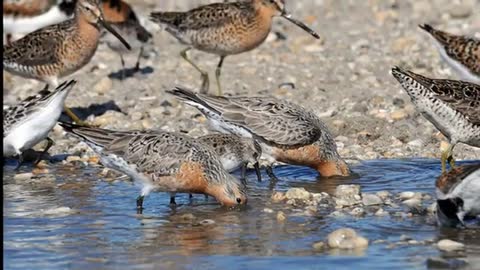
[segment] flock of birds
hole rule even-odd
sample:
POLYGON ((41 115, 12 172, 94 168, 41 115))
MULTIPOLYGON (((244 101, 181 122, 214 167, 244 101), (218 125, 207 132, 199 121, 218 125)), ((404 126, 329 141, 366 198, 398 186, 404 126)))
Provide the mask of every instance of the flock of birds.
MULTIPOLYGON (((139 70, 139 62, 144 44, 153 37, 140 23, 132 8, 121 0, 58 0, 58 2, 45 0, 4 0, 4 30, 8 33, 3 58, 4 70, 18 76, 45 82, 47 86, 38 93, 4 110, 3 157, 19 157, 19 167, 22 163, 22 153, 45 139, 49 142, 44 151, 45 154, 53 143, 48 134, 57 123, 63 109, 72 119, 73 123, 59 122, 65 131, 81 139, 99 155, 103 165, 128 175, 141 186, 141 193, 137 199, 137 209, 143 209, 143 198, 152 191, 171 192, 171 203, 175 204, 175 193, 199 193, 213 196, 223 205, 230 207, 247 204, 245 172, 248 165, 252 164, 261 182, 259 158, 267 160, 266 170, 272 182, 277 180, 271 165, 275 162, 307 166, 317 170, 322 177, 348 176, 353 172, 339 154, 334 140, 326 125, 312 112, 294 103, 271 97, 223 97, 220 81, 221 68, 226 56, 246 52, 261 45, 270 32, 273 17, 280 16, 297 25, 315 38, 319 38, 317 33, 286 11, 284 0, 252 0, 204 5, 186 12, 152 12, 150 19, 161 25, 187 48, 180 55, 201 73, 202 82, 199 93, 180 87, 165 91, 188 105, 195 107, 207 118, 214 129, 220 132, 197 138, 178 133, 155 130, 116 131, 95 127, 83 122, 65 106, 65 99, 76 83, 75 79, 61 83, 60 79, 81 69, 91 60, 101 39, 107 40, 108 47, 119 53, 124 68, 123 54, 133 49, 141 50, 135 69, 139 70), (216 96, 208 95, 209 81, 208 74, 188 58, 187 51, 193 48, 220 56, 215 73, 218 91, 216 96), (242 178, 238 179, 228 173, 242 168, 242 178), (12 40, 19 29, 29 33, 17 40, 12 40)), ((436 29, 428 25, 419 26, 431 35, 443 58, 456 70, 463 80, 432 79, 398 67, 392 68, 392 73, 406 91, 417 108, 452 144, 441 152, 442 174, 437 181, 437 216, 440 224, 452 226, 461 225, 465 217, 480 215, 480 164, 456 167, 452 152, 455 145, 460 142, 480 148, 480 40, 473 38, 453 35, 436 29), (447 173, 447 161, 452 169, 447 173)))

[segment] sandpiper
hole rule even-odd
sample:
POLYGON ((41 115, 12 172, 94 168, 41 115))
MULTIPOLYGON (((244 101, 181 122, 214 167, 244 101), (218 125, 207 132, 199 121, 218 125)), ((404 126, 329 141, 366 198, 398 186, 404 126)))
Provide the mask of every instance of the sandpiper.
MULTIPOLYGON (((46 153, 53 144, 53 141, 47 137, 49 132, 55 125, 60 116, 67 96, 70 91, 77 81, 72 81, 61 83, 54 91, 50 92, 46 90, 41 91, 37 95, 29 97, 18 104, 3 111, 3 156, 8 157, 19 156, 19 162, 17 168, 21 166, 23 158, 22 153, 31 148, 46 138, 49 143, 42 153, 46 153)), ((41 156, 36 160, 40 161, 41 156)))
MULTIPOLYGON (((128 41, 132 48, 139 49, 139 52, 136 64, 134 70, 136 72, 140 70, 140 59, 143 53, 143 46, 152 38, 152 34, 145 29, 141 24, 137 16, 130 5, 120 0, 103 0, 103 12, 105 20, 123 37, 128 41)), ((105 41, 109 48, 117 52, 120 56, 122 67, 122 78, 125 78, 125 64, 123 56, 124 54, 129 52, 122 43, 111 35, 107 35, 102 36, 102 41, 105 41)))
POLYGON ((214 149, 223 166, 228 172, 232 172, 240 168, 242 169, 241 174, 241 180, 244 181, 246 176, 246 169, 248 164, 253 164, 256 171, 258 181, 261 181, 261 175, 258 161, 261 155, 261 146, 254 139, 242 137, 232 134, 215 133, 207 135, 198 138, 199 141, 208 145, 214 149))
MULTIPOLYGON (((71 74, 80 69, 88 63, 93 56, 97 48, 100 35, 100 24, 118 38, 127 48, 131 48, 129 44, 116 32, 109 25, 104 19, 101 9, 98 5, 96 0, 79 0, 76 5, 74 18, 70 19, 59 24, 47 26, 29 34, 22 38, 13 42, 11 46, 4 46, 3 65, 5 70, 14 74, 27 78, 39 80, 55 87, 58 86, 58 79, 71 74)), ((65 106, 66 113, 77 123, 83 122, 65 106)))
POLYGON ((64 123, 60 125, 68 132, 77 136, 84 141, 98 154, 104 166, 114 169, 129 176, 141 186, 141 193, 137 200, 137 208, 142 210, 144 197, 152 191, 162 191, 174 194, 178 192, 189 193, 204 193, 214 197, 224 206, 236 206, 247 202, 245 187, 240 181, 225 171, 214 150, 192 138, 182 134, 158 131, 118 131, 87 127, 64 123))
MULTIPOLYGON (((271 164, 276 161, 297 165, 309 166, 315 169, 324 177, 337 176, 350 176, 350 169, 337 152, 336 144, 325 124, 313 113, 297 105, 284 100, 280 100, 272 97, 224 97, 199 94, 183 88, 178 87, 167 91, 187 104, 197 108, 208 118, 212 127, 223 133, 230 133, 258 140, 262 148, 262 156, 271 164)), ((271 166, 267 166, 267 173, 275 180, 271 166)))
POLYGON ((74 12, 75 0, 3 0, 3 29, 7 36, 6 40, 9 45, 13 35, 24 35, 46 26, 59 23, 70 18, 74 12))
POLYGON ((208 73, 199 68, 186 54, 192 48, 221 56, 216 69, 216 78, 218 89, 218 95, 223 94, 219 79, 224 58, 229 55, 239 54, 253 49, 262 44, 269 34, 274 16, 281 16, 297 25, 318 39, 318 34, 301 22, 293 18, 286 10, 284 0, 250 0, 230 3, 216 3, 198 7, 186 12, 151 12, 151 20, 157 23, 166 25, 167 31, 188 47, 180 53, 182 57, 201 73, 202 79, 201 93, 207 93, 209 86, 208 73))
POLYGON ((453 149, 457 143, 461 142, 476 147, 480 147, 480 86, 476 84, 462 81, 438 79, 431 79, 397 67, 393 67, 392 73, 406 91, 417 108, 423 115, 428 120, 451 142, 448 148, 442 151, 441 160, 442 172, 446 172, 446 162, 449 160, 451 167, 454 167, 454 160, 452 156, 453 149))
POLYGON ((455 35, 442 31, 438 30, 427 24, 424 24, 419 26, 419 27, 427 32, 431 36, 443 59, 460 75, 462 79, 475 83, 480 84, 480 40, 473 37, 455 35))
POLYGON ((439 225, 451 227, 464 226, 464 218, 470 216, 474 217, 480 214, 480 164, 476 164, 474 165, 469 165, 461 166, 451 170, 450 172, 442 174, 436 181, 437 209, 437 221, 439 225))

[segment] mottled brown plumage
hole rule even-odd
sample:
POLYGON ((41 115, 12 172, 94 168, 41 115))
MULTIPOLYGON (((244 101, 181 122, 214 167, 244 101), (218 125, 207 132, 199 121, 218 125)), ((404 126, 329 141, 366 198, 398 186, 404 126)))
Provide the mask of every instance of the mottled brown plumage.
MULTIPOLYGON (((4 46, 3 63, 4 69, 14 74, 27 78, 39 80, 55 87, 58 86, 58 79, 71 74, 80 69, 88 63, 94 54, 97 48, 100 36, 100 24, 121 40, 128 49, 130 46, 127 42, 106 23, 96 0, 79 0, 76 5, 74 18, 61 23, 42 28, 14 42, 9 46, 4 46)), ((67 112, 76 122, 81 123, 80 119, 67 108, 65 108, 67 112)))
POLYGON ((463 79, 480 84, 480 40, 472 37, 463 36, 451 34, 443 31, 438 30, 427 24, 419 26, 433 37, 442 56, 448 64, 458 72, 463 79))
POLYGON ((201 91, 204 93, 208 91, 209 82, 207 73, 202 70, 195 64, 187 58, 186 52, 191 48, 193 48, 220 56, 220 60, 216 70, 216 75, 219 93, 221 95, 221 88, 219 79, 224 58, 229 55, 242 53, 254 49, 264 42, 270 31, 273 17, 276 16, 281 16, 294 23, 308 32, 316 38, 319 38, 318 34, 299 21, 292 18, 285 9, 285 5, 283 0, 253 0, 229 3, 216 3, 199 7, 186 12, 155 12, 151 14, 152 21, 165 25, 167 31, 177 38, 180 42, 191 47, 183 51, 181 55, 201 73, 203 79, 201 91))
POLYGON ((52 6, 56 4, 56 0, 3 0, 3 15, 24 16, 33 16, 41 14, 45 12, 52 6))
POLYGON ((285 100, 281 100, 271 97, 228 97, 210 96, 202 94, 197 94, 190 90, 179 87, 166 91, 189 105, 197 108, 208 118, 213 128, 221 132, 252 138, 258 141, 262 147, 262 156, 272 163, 276 161, 298 165, 308 166, 315 169, 323 176, 347 176, 351 173, 348 166, 338 153, 336 144, 326 125, 313 113, 302 107, 285 100))

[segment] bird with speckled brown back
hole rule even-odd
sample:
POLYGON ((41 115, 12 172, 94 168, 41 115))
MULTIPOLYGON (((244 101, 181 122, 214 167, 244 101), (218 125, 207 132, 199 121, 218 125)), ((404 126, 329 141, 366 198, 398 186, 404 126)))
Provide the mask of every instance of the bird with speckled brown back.
POLYGON ((295 19, 286 9, 284 0, 252 0, 227 3, 217 3, 206 5, 184 12, 151 12, 151 20, 155 22, 166 26, 166 30, 182 43, 189 46, 180 53, 182 57, 201 73, 202 80, 201 93, 208 93, 209 83, 208 73, 203 70, 187 57, 187 53, 191 48, 221 56, 215 72, 218 91, 218 95, 222 95, 222 88, 220 82, 221 69, 226 56, 238 54, 254 49, 264 42, 271 30, 273 17, 280 16, 295 24, 306 31, 318 40, 319 35, 299 20, 295 19))

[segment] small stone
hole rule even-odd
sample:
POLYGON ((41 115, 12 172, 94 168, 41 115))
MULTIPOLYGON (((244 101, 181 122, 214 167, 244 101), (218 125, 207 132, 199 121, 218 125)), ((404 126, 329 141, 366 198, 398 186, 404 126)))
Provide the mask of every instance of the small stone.
POLYGON ((17 174, 14 176, 14 180, 18 181, 22 181, 29 180, 33 177, 33 173, 19 173, 21 174, 17 174))
POLYGON ((390 214, 383 209, 381 208, 375 212, 375 216, 387 216, 390 214))
POLYGON ((469 17, 472 13, 474 9, 473 6, 474 5, 470 5, 467 3, 458 3, 460 4, 455 4, 453 5, 449 8, 449 12, 453 19, 454 18, 459 18, 457 19, 465 18, 469 17))
POLYGON ((273 193, 271 197, 272 201, 276 203, 283 201, 286 199, 285 193, 276 191, 276 192, 273 193))
POLYGON ((402 192, 399 194, 399 198, 402 200, 407 200, 413 198, 415 195, 415 193, 410 191, 405 191, 407 192, 402 192))
POLYGON ((383 202, 381 198, 374 194, 364 193, 362 195, 362 201, 365 206, 378 205, 383 204, 383 202))
POLYGON ((207 226, 215 224, 215 221, 210 219, 206 219, 201 221, 200 222, 199 224, 203 226, 207 226))
POLYGON ((387 191, 380 191, 376 193, 377 196, 383 200, 385 200, 391 196, 391 193, 387 191))
POLYGON ((47 174, 49 173, 49 169, 45 168, 34 168, 32 171, 33 174, 36 175, 47 174))
POLYGON ((263 211, 266 213, 273 213, 274 211, 272 209, 268 208, 264 208, 263 211))
POLYGON ((349 214, 355 216, 363 216, 365 214, 365 210, 364 209, 360 207, 358 207, 354 208, 353 210, 351 210, 349 214))
POLYGON ((287 218, 285 214, 281 211, 280 210, 277 214, 277 221, 282 222, 284 222, 287 218))
POLYGON ((196 217, 193 214, 189 213, 188 214, 184 214, 179 217, 181 220, 192 221, 190 220, 195 220, 196 217))
POLYGON ((360 193, 360 186, 358 185, 340 185, 336 187, 335 196, 337 197, 341 197, 359 195, 360 193))
POLYGON ((328 235, 328 243, 329 247, 333 248, 346 249, 362 249, 368 247, 368 241, 365 237, 358 236, 354 229, 347 228, 344 228, 336 230, 328 235))
POLYGON ((79 156, 68 156, 66 159, 67 162, 70 163, 78 161, 81 161, 81 157, 79 156))
POLYGON ((463 250, 465 246, 464 244, 447 239, 442 239, 444 240, 440 240, 437 244, 438 249, 445 251, 450 251, 463 250))
POLYGON ((401 109, 393 112, 392 112, 390 116, 392 120, 397 121, 402 120, 408 117, 408 115, 405 110, 401 109))
POLYGON ((323 250, 325 247, 325 243, 321 241, 319 242, 317 242, 312 245, 313 249, 318 250, 323 250))
POLYGON ((292 188, 288 190, 286 194, 287 199, 294 199, 305 200, 305 201, 310 199, 311 195, 310 193, 303 188, 292 188))
POLYGON ((93 88, 94 90, 95 91, 100 94, 104 94, 112 88, 113 84, 112 80, 111 79, 107 77, 103 77, 102 79, 95 84, 93 88))
POLYGON ((417 207, 421 205, 421 200, 414 198, 410 199, 409 199, 402 202, 404 204, 410 207, 417 207))

